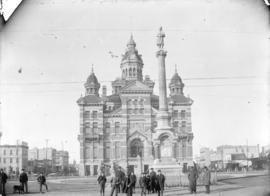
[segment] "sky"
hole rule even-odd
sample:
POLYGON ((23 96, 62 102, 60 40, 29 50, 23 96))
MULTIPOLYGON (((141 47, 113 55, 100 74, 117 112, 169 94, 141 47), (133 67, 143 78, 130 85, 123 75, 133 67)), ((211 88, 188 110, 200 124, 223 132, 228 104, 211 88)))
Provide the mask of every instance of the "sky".
MULTIPOLYGON (((1 107, 0 130, 3 134, 1 144, 15 144, 17 140, 27 141, 30 148, 37 147, 45 147, 47 138, 49 146, 70 151, 70 160, 79 160, 79 143, 77 139, 79 132, 79 108, 76 101, 84 92, 83 85, 91 71, 92 63, 96 75, 101 85, 107 85, 108 93, 111 92, 111 81, 121 76, 120 64, 121 58, 111 58, 109 51, 119 56, 125 52, 127 42, 132 33, 138 50, 142 56, 144 64, 143 75, 149 75, 154 80, 158 79, 156 52, 156 35, 161 25, 166 35, 164 48, 168 51, 166 59, 166 74, 168 81, 172 76, 176 67, 185 84, 184 93, 194 100, 192 107, 192 122, 194 154, 199 154, 200 147, 207 147, 214 148, 222 144, 239 145, 269 145, 269 110, 268 93, 270 52, 269 13, 263 1, 257 0, 222 0, 218 1, 210 0, 132 1, 102 0, 98 1, 90 0, 24 0, 0 33, 0 87, 1 107)), ((156 81, 154 92, 158 95, 158 82, 156 81)))

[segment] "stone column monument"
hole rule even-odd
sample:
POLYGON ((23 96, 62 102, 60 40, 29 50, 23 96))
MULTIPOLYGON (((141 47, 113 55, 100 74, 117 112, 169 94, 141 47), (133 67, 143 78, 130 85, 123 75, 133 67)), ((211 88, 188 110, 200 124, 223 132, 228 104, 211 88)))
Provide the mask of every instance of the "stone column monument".
POLYGON ((164 40, 165 34, 162 29, 161 26, 157 35, 157 42, 158 50, 156 54, 158 61, 158 67, 159 89, 159 110, 157 116, 157 122, 158 124, 153 135, 155 161, 152 167, 156 170, 160 169, 167 176, 180 176, 181 168, 179 164, 177 164, 175 151, 176 146, 175 144, 178 140, 175 134, 173 129, 169 123, 169 118, 167 96, 166 78, 165 59, 167 52, 163 49, 164 45, 164 40))

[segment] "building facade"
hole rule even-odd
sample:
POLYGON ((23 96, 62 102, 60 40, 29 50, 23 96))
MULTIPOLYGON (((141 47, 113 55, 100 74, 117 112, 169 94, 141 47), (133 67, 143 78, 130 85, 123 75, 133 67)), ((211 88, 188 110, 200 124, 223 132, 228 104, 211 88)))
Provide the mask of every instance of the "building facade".
POLYGON ((15 174, 15 172, 21 171, 21 169, 27 168, 28 162, 28 144, 25 142, 17 142, 17 144, 15 145, 0 145, 0 168, 4 169, 8 174, 15 174))
POLYGON ((224 169, 228 167, 228 165, 238 163, 242 163, 239 165, 245 166, 250 162, 246 161, 255 158, 259 158, 260 154, 260 150, 259 145, 254 146, 248 145, 221 145, 223 146, 218 146, 215 151, 209 148, 205 147, 204 147, 200 149, 200 153, 199 164, 203 166, 214 166, 219 169, 224 169))
POLYGON ((67 168, 69 164, 69 155, 68 151, 58 150, 57 150, 54 148, 48 147, 50 148, 35 148, 29 149, 28 154, 29 165, 30 171, 33 171, 35 167, 40 168, 48 167, 51 172, 60 172, 64 169, 62 168, 67 168))
POLYGON ((56 154, 55 161, 56 171, 62 171, 67 168, 69 167, 69 155, 68 151, 57 151, 56 154))
MULTIPOLYGON (((154 135, 162 117, 158 116, 160 108, 160 101, 159 96, 155 95, 153 91, 155 83, 147 76, 143 77, 143 70, 144 64, 141 56, 136 48, 136 44, 132 35, 127 43, 127 47, 120 64, 121 76, 112 82, 112 95, 107 95, 106 85, 102 87, 102 94, 99 95, 100 84, 93 70, 84 85, 85 89, 85 95, 80 97, 77 102, 80 110, 80 131, 78 137, 80 144, 80 166, 79 171, 80 175, 97 175, 100 165, 118 165, 125 169, 128 168, 136 173, 146 170, 153 165, 154 161, 157 157, 171 157, 176 160, 179 164, 186 164, 192 161, 192 143, 193 137, 191 121, 191 106, 193 102, 190 98, 185 96, 183 91, 184 83, 176 70, 169 83, 170 96, 161 100, 167 107, 168 118, 172 133, 175 137, 173 145, 165 134, 163 139, 155 149, 154 135)), ((167 91, 166 84, 158 86, 163 92, 167 91)), ((165 66, 162 74, 165 76, 165 66)))

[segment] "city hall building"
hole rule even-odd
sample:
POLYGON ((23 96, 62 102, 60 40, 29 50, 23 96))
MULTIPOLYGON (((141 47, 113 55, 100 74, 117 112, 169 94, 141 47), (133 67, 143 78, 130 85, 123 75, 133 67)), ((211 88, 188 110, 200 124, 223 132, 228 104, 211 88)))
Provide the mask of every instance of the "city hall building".
POLYGON ((78 138, 80 145, 80 176, 97 175, 101 166, 111 166, 115 165, 120 166, 124 169, 128 168, 136 173, 146 170, 158 162, 167 163, 173 161, 180 165, 184 166, 193 161, 192 148, 192 143, 193 137, 191 119, 191 107, 193 100, 183 94, 184 84, 176 70, 169 83, 169 88, 170 96, 166 95, 165 61, 166 53, 163 49, 165 34, 160 36, 162 44, 157 44, 159 48, 157 53, 159 70, 159 96, 155 95, 153 91, 155 83, 147 76, 143 77, 143 60, 136 47, 132 34, 127 44, 125 52, 122 56, 119 73, 122 75, 112 82, 112 95, 107 95, 106 85, 102 87, 102 93, 99 94, 100 88, 100 84, 93 70, 87 79, 84 85, 85 89, 85 95, 80 97, 77 102, 80 110, 80 131, 78 138))

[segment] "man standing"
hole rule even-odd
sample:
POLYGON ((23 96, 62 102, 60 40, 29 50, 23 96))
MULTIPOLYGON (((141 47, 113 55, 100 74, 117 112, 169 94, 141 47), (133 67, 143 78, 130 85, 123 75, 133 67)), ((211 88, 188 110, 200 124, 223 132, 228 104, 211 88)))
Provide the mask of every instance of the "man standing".
POLYGON ((125 184, 126 182, 125 188, 126 186, 126 191, 125 191, 127 194, 127 196, 132 196, 133 192, 134 176, 133 178, 131 174, 129 174, 126 179, 126 180, 125 184))
POLYGON ((211 173, 207 167, 205 165, 203 173, 203 183, 205 186, 207 195, 208 194, 210 194, 210 190, 211 178, 211 173))
POLYGON ((115 196, 118 196, 118 192, 120 184, 120 180, 118 176, 114 173, 113 172, 113 176, 111 180, 111 192, 110 196, 114 196, 113 195, 115 191, 115 196))
POLYGON ((190 170, 188 174, 189 186, 191 195, 192 193, 196 193, 196 182, 198 177, 197 170, 193 167, 195 166, 191 166, 190 170))
POLYGON ((156 172, 152 169, 154 168, 149 169, 151 170, 150 175, 150 189, 152 193, 156 192, 156 172))
POLYGON ((48 186, 47 185, 45 176, 44 176, 42 172, 37 179, 38 183, 39 181, 40 187, 40 193, 44 193, 42 191, 42 185, 44 185, 46 189, 47 193, 48 191, 48 186))
POLYGON ((141 196, 144 196, 142 195, 146 196, 147 182, 146 174, 144 173, 142 173, 142 175, 139 180, 139 184, 141 188, 141 196))
POLYGON ((120 190, 123 194, 124 190, 124 186, 125 178, 125 174, 122 170, 120 166, 119 165, 117 175, 120 181, 119 189, 118 192, 120 192, 120 190))
POLYGON ((105 185, 107 180, 105 175, 104 172, 100 172, 102 173, 100 174, 97 180, 100 187, 100 196, 104 196, 105 189, 105 185))
POLYGON ((157 186, 158 196, 163 196, 165 181, 165 177, 161 172, 161 170, 158 170, 158 174, 156 178, 157 178, 157 186))
POLYGON ((19 178, 21 185, 23 188, 23 190, 25 186, 25 192, 28 193, 28 177, 24 169, 22 169, 22 173, 20 174, 20 178, 19 178))
POLYGON ((131 179, 132 181, 132 186, 131 184, 132 192, 135 193, 136 184, 137 180, 136 175, 135 176, 134 172, 131 172, 130 178, 133 178, 131 179))
POLYGON ((0 178, 1 186, 0 190, 2 190, 1 194, 4 196, 6 195, 5 190, 5 185, 7 181, 7 177, 8 178, 6 174, 3 170, 2 168, 0 171, 0 178))

